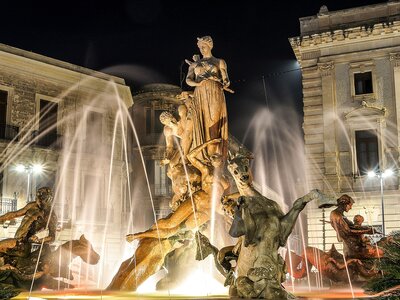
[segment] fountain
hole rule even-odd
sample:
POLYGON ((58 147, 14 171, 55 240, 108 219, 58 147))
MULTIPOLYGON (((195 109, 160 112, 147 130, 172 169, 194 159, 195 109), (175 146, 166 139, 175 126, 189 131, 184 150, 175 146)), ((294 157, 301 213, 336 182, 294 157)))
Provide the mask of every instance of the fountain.
MULTIPOLYGON (((273 299, 291 299, 303 292, 304 282, 293 280, 298 277, 305 277, 311 293, 311 266, 315 265, 321 277, 326 275, 320 265, 326 262, 339 266, 338 260, 332 261, 336 252, 324 260, 312 259, 327 253, 306 247, 302 222, 295 226, 300 213, 309 202, 332 203, 335 199, 315 190, 299 191, 297 185, 300 177, 306 177, 299 149, 303 149, 301 138, 282 124, 281 111, 260 111, 251 123, 249 134, 254 132, 256 145, 253 155, 229 136, 224 92, 232 93, 225 61, 212 56, 213 40, 208 36, 197 39, 202 58, 195 55, 189 65, 187 84, 195 88, 194 92, 184 91, 177 98, 179 117, 167 110, 159 115, 165 138, 165 153, 160 161, 172 182, 173 194, 170 200, 171 213, 158 219, 152 198, 150 202, 155 223, 145 231, 138 232, 138 225, 132 215, 136 208, 129 203, 124 204, 127 209, 119 225, 115 229, 116 207, 125 196, 115 186, 126 184, 129 200, 134 198, 130 183, 129 168, 143 168, 147 185, 141 188, 152 192, 140 146, 140 141, 126 103, 121 99, 118 84, 111 81, 107 84, 107 92, 94 98, 91 106, 99 106, 111 122, 104 127, 104 121, 92 111, 85 109, 67 115, 32 139, 28 129, 40 122, 40 118, 28 122, 18 137, 3 154, 7 156, 3 169, 13 165, 28 150, 29 146, 61 126, 65 134, 58 166, 59 174, 54 189, 55 201, 38 210, 42 220, 41 226, 22 242, 19 234, 4 247, 0 244, 6 262, 0 272, 0 283, 14 285, 3 294, 10 296, 23 290, 29 290, 29 296, 48 297, 44 292, 34 292, 44 286, 59 295, 71 293, 71 297, 82 294, 82 289, 93 291, 94 296, 105 296, 140 295, 151 280, 157 281, 156 286, 170 295, 184 286, 190 289, 193 284, 207 288, 215 282, 220 291, 224 282, 230 290, 223 290, 224 296, 273 299), (140 164, 132 166, 126 140, 131 132, 140 153, 140 164), (23 247, 21 255, 25 260, 12 260, 19 242, 23 247), (62 236, 66 242, 54 250, 51 243, 62 236), (274 177, 273 183, 278 192, 274 194, 268 186, 267 176, 274 177), (26 260, 37 259, 34 269, 25 270, 26 260), (99 139, 104 129, 109 132, 110 140, 99 139), (124 236, 131 245, 121 241, 119 248, 110 240, 120 241, 124 236), (271 157, 264 157, 266 147, 273 150, 271 157), (306 253, 302 258, 292 254, 292 250, 306 253), (289 238, 294 229, 298 233, 298 240, 289 238), (122 174, 126 174, 129 182, 123 183, 122 174), (278 166, 282 161, 285 167, 281 173, 278 166), (253 158, 254 179, 250 171, 253 158), (54 221, 53 214, 58 215, 60 222, 54 221), (46 232, 39 238, 39 229, 46 232), (286 248, 286 263, 282 250, 286 248), (73 286, 78 289, 62 291, 73 286), (290 173, 293 165, 299 167, 290 173), (15 279, 22 284, 15 286, 15 279), (300 268, 295 263, 302 261, 300 268), (83 181, 86 188, 80 188, 83 181), (287 199, 297 199, 293 203, 287 199), (78 255, 82 260, 74 260, 78 255), (197 267, 188 268, 187 264, 197 267), (301 271, 301 276, 294 275, 301 271)), ((361 268, 358 257, 347 258, 345 253, 340 269, 342 278, 351 284, 357 275, 349 266, 356 265, 359 273, 377 274, 361 268)), ((70 106, 69 99, 79 85, 59 96, 59 105, 70 106)), ((0 217, 8 221, 17 216, 14 212, 0 217)), ((44 109, 41 118, 52 112, 51 105, 44 109)), ((26 205, 32 208, 42 198, 40 192, 36 201, 26 205)), ((29 228, 37 218, 34 213, 32 219, 26 219, 29 228)), ((194 296, 205 297, 197 290, 194 296)), ((216 296, 207 291, 206 296, 216 296)), ((366 234, 371 229, 362 229, 366 234)))

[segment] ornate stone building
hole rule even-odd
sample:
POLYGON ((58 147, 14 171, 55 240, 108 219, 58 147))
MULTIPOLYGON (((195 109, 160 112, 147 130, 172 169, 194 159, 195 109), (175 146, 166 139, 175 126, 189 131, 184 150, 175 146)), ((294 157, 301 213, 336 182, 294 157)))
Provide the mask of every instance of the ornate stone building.
MULTIPOLYGON (((34 198, 36 189, 42 186, 51 186, 55 192, 55 209, 59 219, 59 231, 56 238, 58 243, 75 238, 84 233, 93 243, 95 248, 107 261, 101 268, 115 267, 124 244, 124 233, 121 228, 125 219, 121 217, 123 212, 123 200, 126 196, 127 176, 124 149, 128 113, 127 108, 133 104, 132 96, 129 88, 122 79, 23 50, 0 44, 0 171, 1 214, 23 206, 34 198)), ((0 237, 4 238, 13 235, 19 223, 13 224, 6 224, 1 228, 0 237)), ((93 274, 92 281, 98 282, 107 281, 109 278, 98 278, 93 274)), ((110 277, 113 270, 109 269, 110 277)))
MULTIPOLYGON (((365 224, 381 227, 384 219, 386 233, 399 229, 400 204, 399 197, 400 98, 400 1, 389 1, 379 4, 330 12, 325 6, 321 7, 320 12, 314 16, 300 18, 300 36, 289 39, 302 71, 305 151, 307 162, 307 185, 312 188, 318 188, 336 196, 346 193, 354 197, 356 203, 348 214, 351 217, 356 214, 364 215, 365 224), (395 174, 386 178, 368 177, 367 173, 374 170, 379 177, 388 169, 393 170, 395 174), (385 208, 382 216, 382 203, 385 208)), ((323 234, 327 245, 338 243, 334 232, 328 223, 325 227, 321 221, 322 209, 314 208, 308 212, 308 243, 322 248, 323 234)), ((330 209, 325 211, 328 218, 330 209)))

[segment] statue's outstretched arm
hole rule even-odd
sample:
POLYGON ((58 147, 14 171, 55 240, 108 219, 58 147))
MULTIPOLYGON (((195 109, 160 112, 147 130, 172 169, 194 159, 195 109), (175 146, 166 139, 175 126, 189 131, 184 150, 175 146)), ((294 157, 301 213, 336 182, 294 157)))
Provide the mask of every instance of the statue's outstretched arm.
POLYGON ((298 199, 294 202, 293 206, 288 213, 281 218, 281 227, 280 242, 280 246, 285 246, 286 242, 294 227, 298 217, 300 213, 305 207, 307 203, 315 199, 322 197, 322 193, 316 189, 302 197, 298 199))
POLYGON ((0 223, 4 223, 5 221, 12 220, 14 219, 22 216, 25 215, 28 210, 33 207, 37 205, 36 204, 35 202, 31 202, 33 203, 29 203, 24 207, 16 211, 9 212, 1 216, 0 217, 0 223))

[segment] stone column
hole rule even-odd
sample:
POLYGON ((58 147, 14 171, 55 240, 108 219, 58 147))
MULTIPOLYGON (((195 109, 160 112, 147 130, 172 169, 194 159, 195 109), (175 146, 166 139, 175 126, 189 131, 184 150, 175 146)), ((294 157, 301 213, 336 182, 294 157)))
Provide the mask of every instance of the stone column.
MULTIPOLYGON (((394 95, 395 111, 396 115, 397 131, 397 150, 398 154, 400 151, 400 132, 399 128, 400 124, 400 54, 399 52, 397 53, 391 53, 389 58, 392 63, 393 69, 393 89, 394 95)), ((397 183, 399 186, 400 182, 400 177, 397 177, 397 183)))
MULTIPOLYGON (((400 53, 391 53, 390 56, 390 61, 392 62, 393 70, 393 88, 394 92, 396 120, 397 126, 399 129, 400 123, 400 71, 400 53)), ((397 132, 397 151, 400 151, 400 130, 398 129, 397 132)))

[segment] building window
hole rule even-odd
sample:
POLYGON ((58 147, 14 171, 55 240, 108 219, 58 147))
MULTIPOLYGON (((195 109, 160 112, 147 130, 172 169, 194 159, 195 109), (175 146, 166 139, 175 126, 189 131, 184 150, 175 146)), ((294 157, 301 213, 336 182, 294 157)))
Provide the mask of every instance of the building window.
POLYGON ((86 139, 85 148, 87 153, 100 153, 102 146, 102 141, 103 121, 102 123, 103 118, 103 114, 99 112, 88 110, 86 118, 86 139))
POLYGON ((160 122, 160 117, 161 113, 165 110, 156 109, 154 110, 150 108, 145 108, 145 117, 146 135, 155 134, 159 134, 163 132, 164 125, 160 122))
POLYGON ((154 192, 155 196, 166 196, 169 194, 168 191, 169 184, 167 175, 166 174, 166 166, 162 165, 161 165, 159 161, 155 161, 154 178, 154 186, 155 188, 154 192))
POLYGON ((146 108, 145 111, 145 117, 146 131, 146 135, 150 135, 152 133, 152 129, 151 122, 152 121, 151 114, 152 110, 150 108, 146 108))
POLYGON ((154 180, 154 160, 153 160, 149 158, 145 160, 145 165, 147 176, 148 179, 150 184, 152 184, 154 180))
POLYGON ((375 130, 364 130, 355 132, 356 142, 356 146, 357 162, 358 170, 360 175, 366 175, 369 171, 373 170, 375 171, 379 171, 379 162, 378 141, 377 134, 375 130))
POLYGON ((372 72, 365 72, 363 73, 354 73, 354 87, 355 95, 358 95, 369 94, 373 93, 373 89, 372 72))
POLYGON ((164 125, 162 124, 160 120, 160 117, 161 113, 165 110, 155 110, 154 113, 154 133, 156 133, 158 134, 163 132, 164 125))
POLYGON ((5 125, 6 124, 7 110, 7 106, 8 92, 3 90, 0 90, 0 123, 1 125, 5 125))
POLYGON ((8 94, 6 91, 0 90, 0 138, 4 139, 6 137, 7 123, 6 125, 7 115, 7 102, 8 94))
POLYGON ((38 141, 37 141, 39 145, 49 147, 57 142, 57 125, 58 103, 41 99, 40 99, 39 103, 40 107, 39 116, 39 128, 38 133, 39 137, 38 141))
POLYGON ((3 166, 0 166, 0 171, 1 169, 0 174, 0 198, 2 198, 3 194, 3 185, 4 177, 3 166))

